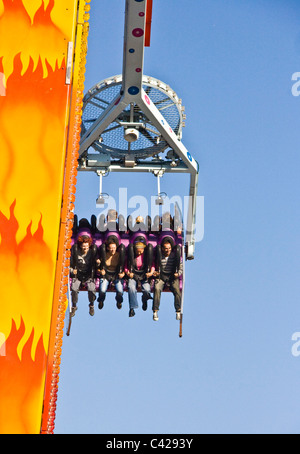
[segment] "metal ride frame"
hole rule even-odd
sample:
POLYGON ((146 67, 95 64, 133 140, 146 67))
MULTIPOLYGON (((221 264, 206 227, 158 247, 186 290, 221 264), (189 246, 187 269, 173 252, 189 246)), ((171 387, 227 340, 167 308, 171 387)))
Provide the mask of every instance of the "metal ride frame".
MULTIPOLYGON (((121 90, 93 123, 89 129, 82 134, 79 152, 79 165, 78 170, 85 171, 95 171, 100 177, 100 197, 102 186, 102 176, 109 172, 151 172, 158 177, 158 188, 160 193, 160 178, 165 173, 190 173, 189 204, 185 230, 185 247, 186 259, 194 259, 195 241, 194 234, 196 219, 196 209, 198 174, 198 164, 181 142, 181 135, 176 134, 154 103, 143 88, 146 80, 151 84, 151 78, 143 77, 144 46, 149 46, 152 8, 152 0, 126 0, 125 13, 124 45, 123 60, 123 71, 121 79, 121 90), (137 105, 146 117, 157 130, 161 137, 174 152, 178 160, 175 167, 172 161, 155 158, 150 161, 142 158, 137 159, 129 153, 123 160, 112 160, 112 156, 107 152, 89 155, 89 148, 98 141, 102 133, 130 106, 137 105)), ((166 94, 169 87, 153 78, 152 83, 158 87, 164 85, 166 94)), ((138 124, 132 120, 127 123, 127 127, 135 128, 138 124)))

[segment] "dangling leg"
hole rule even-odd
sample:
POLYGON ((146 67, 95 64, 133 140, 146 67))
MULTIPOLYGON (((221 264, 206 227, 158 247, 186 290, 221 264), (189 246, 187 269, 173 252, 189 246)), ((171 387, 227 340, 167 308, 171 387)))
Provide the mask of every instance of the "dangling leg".
POLYGON ((153 308, 153 319, 154 321, 158 321, 158 315, 157 313, 159 309, 160 305, 160 303, 161 293, 165 284, 164 280, 158 279, 155 283, 154 296, 152 310, 153 308))
POLYGON ((120 309, 122 308, 123 298, 123 279, 116 279, 114 282, 115 287, 116 291, 116 298, 115 298, 117 303, 116 304, 118 309, 120 309))
POLYGON ((109 282, 107 279, 103 278, 100 279, 99 295, 97 301, 99 302, 98 307, 100 309, 102 309, 104 305, 104 301, 106 296, 106 292, 109 282))
POLYGON ((151 293, 150 295, 151 290, 150 283, 147 281, 149 280, 145 280, 141 282, 142 288, 142 308, 145 312, 147 309, 147 301, 152 298, 151 293))
POLYGON ((78 298, 79 290, 81 282, 80 280, 76 278, 72 278, 71 291, 72 306, 72 310, 71 315, 74 316, 77 309, 78 298))
POLYGON ((137 284, 135 280, 136 279, 129 279, 128 282, 128 290, 129 306, 130 310, 129 313, 129 317, 131 317, 135 315, 135 313, 134 309, 138 307, 137 294, 137 289, 136 291, 137 284))
POLYGON ((181 307, 181 293, 180 288, 179 279, 174 279, 174 280, 170 282, 170 289, 172 292, 174 296, 174 306, 176 313, 176 318, 179 319, 180 319, 181 307))
POLYGON ((89 312, 92 317, 94 314, 94 302, 96 298, 96 285, 94 279, 89 279, 86 284, 87 284, 88 293, 89 305, 89 312))

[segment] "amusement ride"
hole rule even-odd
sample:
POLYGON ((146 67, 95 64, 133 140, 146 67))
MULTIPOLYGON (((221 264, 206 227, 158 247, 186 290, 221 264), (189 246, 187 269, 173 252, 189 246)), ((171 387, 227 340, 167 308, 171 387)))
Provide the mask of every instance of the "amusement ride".
MULTIPOLYGON (((125 18, 122 74, 107 78, 96 84, 83 95, 83 83, 86 59, 90 6, 88 0, 68 0, 63 8, 57 0, 43 1, 41 6, 28 8, 22 0, 15 2, 3 0, 3 7, 0 13, 0 30, 11 22, 10 8, 16 13, 15 28, 21 31, 27 26, 22 45, 16 36, 3 52, 2 71, 6 79, 6 96, 1 97, 3 115, 10 113, 12 122, 20 124, 13 91, 14 85, 19 87, 24 141, 23 148, 14 139, 14 128, 9 126, 2 133, 0 139, 4 146, 4 166, 6 170, 1 178, 5 187, 0 212, 0 263, 10 282, 13 281, 22 304, 12 307, 9 292, 2 291, 0 331, 3 335, 0 339, 0 433, 53 433, 55 416, 63 333, 71 336, 73 315, 71 299, 72 275, 70 271, 70 257, 79 236, 87 235, 98 252, 112 236, 118 248, 122 247, 126 256, 130 256, 132 247, 138 241, 143 243, 156 264, 164 241, 167 237, 183 271, 180 277, 181 301, 179 319, 179 336, 182 337, 183 308, 186 261, 194 259, 198 172, 198 163, 182 143, 182 132, 186 117, 182 101, 168 84, 144 73, 144 49, 150 46, 152 11, 152 0, 125 0, 125 18), (130 215, 126 218, 119 213, 112 224, 104 214, 98 218, 92 213, 89 219, 77 219, 75 201, 77 172, 94 172, 99 178, 98 206, 104 205, 107 195, 103 190, 103 178, 114 172, 123 173, 128 177, 143 172, 153 175, 157 181, 156 204, 163 210, 164 194, 161 190, 161 180, 165 174, 190 174, 189 201, 186 220, 177 203, 166 224, 162 214, 153 219, 149 215, 137 223, 130 215), (19 169, 14 170, 17 160, 22 164, 23 156, 28 151, 40 169, 41 180, 35 183, 33 173, 22 195, 19 169), (39 267, 51 277, 45 289, 40 283, 33 289, 27 285, 29 277, 38 272, 39 267), (40 97, 30 94, 32 102, 26 119, 24 105, 34 86, 46 103, 41 105, 40 97), (38 40, 28 39, 29 35, 37 38, 42 25, 47 32, 49 42, 43 44, 38 40), (37 127, 27 141, 26 124, 34 119, 37 127), (46 138, 56 150, 57 156, 52 156, 44 143, 46 138), (50 296, 46 302, 37 295, 45 292, 50 296), (41 126, 46 118, 49 123, 49 130, 41 126), (27 271, 20 276, 17 271, 23 266, 27 271), (55 162, 56 174, 49 176, 55 162), (24 257, 32 250, 32 260, 24 257), (51 129, 52 119, 58 131, 51 129), (20 376, 29 378, 21 381, 20 376), (48 191, 46 201, 45 187, 48 191)), ((101 275, 95 275, 96 289, 98 292, 101 275)), ((124 279, 124 292, 128 291, 128 285, 124 279)), ((151 279, 151 293, 154 289, 154 279, 151 279)), ((107 291, 116 291, 112 284, 107 291)), ((167 284, 162 291, 170 292, 167 284)), ((79 290, 86 291, 84 284, 79 290)))

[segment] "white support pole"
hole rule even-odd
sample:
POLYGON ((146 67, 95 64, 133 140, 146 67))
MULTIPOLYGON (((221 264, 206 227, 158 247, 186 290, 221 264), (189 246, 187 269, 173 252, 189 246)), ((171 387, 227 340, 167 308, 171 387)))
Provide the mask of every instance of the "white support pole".
POLYGON ((138 1, 134 0, 126 0, 125 13, 124 42, 123 65, 122 89, 124 94, 136 95, 140 93, 142 88, 142 83, 144 59, 144 44, 145 38, 146 12, 147 0, 142 0, 138 1))
POLYGON ((159 196, 161 192, 160 189, 160 180, 161 176, 158 172, 157 178, 157 182, 158 192, 158 196, 159 196))
POLYGON ((187 217, 186 224, 186 235, 187 257, 189 260, 194 258, 195 242, 196 215, 197 201, 198 172, 197 174, 191 174, 190 179, 190 185, 189 200, 187 217))
POLYGON ((100 180, 99 185, 99 194, 102 195, 102 186, 103 178, 103 174, 100 170, 99 175, 100 180))
POLYGON ((157 108, 152 101, 143 89, 139 100, 137 102, 142 111, 143 111, 153 124, 156 127, 168 144, 183 161, 187 166, 191 173, 198 173, 198 164, 188 151, 184 145, 178 139, 175 133, 157 108))

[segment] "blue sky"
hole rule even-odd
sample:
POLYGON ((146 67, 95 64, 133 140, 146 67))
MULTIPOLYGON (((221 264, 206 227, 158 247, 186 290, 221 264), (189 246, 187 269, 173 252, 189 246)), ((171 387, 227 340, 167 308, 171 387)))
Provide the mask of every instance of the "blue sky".
MULTIPOLYGON (((73 321, 71 336, 64 338, 55 433, 151 434, 234 433, 300 433, 299 388, 300 357, 292 355, 292 335, 300 331, 300 259, 299 116, 300 98, 292 95, 292 75, 300 70, 300 3, 292 0, 153 0, 151 47, 145 50, 144 72, 169 84, 183 100, 187 116, 182 141, 200 165, 198 196, 204 196, 204 239, 197 243, 195 260, 186 263, 186 285, 184 307, 183 337, 179 339, 172 298, 165 294, 162 300, 159 323, 152 322, 152 312, 138 309, 135 317, 129 320, 127 294, 121 312, 116 309, 113 295, 108 295, 103 311, 96 310, 94 318, 89 317, 86 295, 81 296, 78 310, 73 321)), ((99 81, 122 72, 122 57, 125 0, 92 0, 88 54, 85 85, 86 90, 99 81)), ((156 180, 150 175, 131 177, 113 173, 104 180, 104 191, 117 198, 119 187, 127 187, 129 197, 140 194, 148 197, 156 194, 156 180)), ((94 202, 98 194, 98 176, 80 173, 77 186, 76 211, 79 217, 88 217, 99 212, 94 202)), ((170 195, 188 195, 188 178, 184 176, 167 176, 162 179, 162 190, 170 195)))

